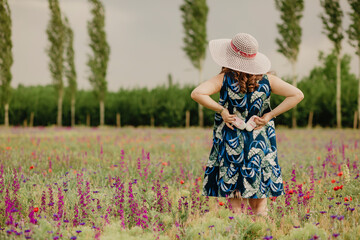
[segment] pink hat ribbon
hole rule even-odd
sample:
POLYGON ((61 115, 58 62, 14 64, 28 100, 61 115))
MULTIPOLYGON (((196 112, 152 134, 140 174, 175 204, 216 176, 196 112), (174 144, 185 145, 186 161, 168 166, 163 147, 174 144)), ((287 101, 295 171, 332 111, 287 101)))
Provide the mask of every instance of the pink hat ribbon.
POLYGON ((235 46, 231 40, 231 46, 234 51, 240 54, 244 57, 249 58, 254 58, 256 55, 256 53, 252 54, 249 54, 242 51, 235 46))

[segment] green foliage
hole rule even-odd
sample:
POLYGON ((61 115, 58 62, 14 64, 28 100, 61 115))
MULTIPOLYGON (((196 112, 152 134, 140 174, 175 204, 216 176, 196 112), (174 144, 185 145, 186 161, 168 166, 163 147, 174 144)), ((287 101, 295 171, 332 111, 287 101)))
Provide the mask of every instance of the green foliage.
POLYGON ((282 39, 276 38, 276 42, 279 46, 278 51, 279 52, 292 62, 296 62, 299 51, 299 47, 301 40, 302 30, 300 26, 300 21, 303 15, 302 13, 304 8, 304 4, 303 0, 275 0, 276 8, 281 12, 281 16, 282 23, 277 25, 278 30, 282 39))
POLYGON ((68 81, 68 85, 71 91, 71 94, 75 97, 77 86, 76 77, 77 77, 74 60, 74 52, 73 45, 74 35, 73 31, 70 26, 68 19, 65 16, 64 22, 66 34, 65 37, 65 76, 68 81))
POLYGON ((106 39, 105 24, 105 14, 104 7, 100 0, 88 0, 92 7, 91 11, 93 18, 87 22, 87 27, 90 39, 90 43, 89 45, 92 50, 92 55, 88 54, 88 60, 87 65, 89 66, 91 73, 89 80, 93 88, 95 94, 99 100, 104 100, 107 90, 107 84, 106 80, 108 61, 109 61, 110 47, 106 39))
POLYGON ((325 33, 327 36, 334 44, 335 49, 337 53, 340 53, 341 47, 341 42, 344 37, 342 31, 342 22, 343 12, 340 6, 339 0, 320 0, 321 5, 324 9, 325 10, 325 14, 321 14, 320 17, 324 26, 325 33))
MULTIPOLYGON (((298 86, 303 92, 305 96, 304 100, 300 102, 298 106, 299 110, 299 119, 301 120, 300 125, 306 126, 307 122, 307 117, 310 111, 314 111, 314 125, 328 126, 333 127, 336 123, 336 113, 335 109, 336 99, 334 96, 336 95, 336 80, 335 82, 337 60, 335 51, 332 53, 326 56, 321 51, 319 55, 319 61, 323 66, 317 66, 311 71, 309 75, 299 82, 298 86)), ((342 110, 342 123, 348 127, 352 126, 353 120, 353 115, 357 105, 356 103, 357 89, 356 87, 357 83, 356 76, 350 72, 350 63, 351 59, 349 55, 344 55, 341 61, 341 73, 343 81, 341 86, 342 96, 341 94, 342 110)))
POLYGON ((201 70, 206 51, 207 39, 207 34, 206 25, 208 12, 208 8, 206 0, 184 0, 184 3, 180 7, 182 14, 183 24, 185 35, 183 39, 185 45, 183 49, 196 69, 201 70))
POLYGON ((46 50, 50 59, 49 63, 49 67, 53 80, 54 86, 58 91, 62 91, 63 87, 63 80, 64 58, 64 52, 65 30, 64 25, 62 19, 61 12, 58 0, 48 0, 49 6, 51 13, 51 17, 46 30, 50 44, 50 46, 46 50))
POLYGON ((12 79, 11 68, 13 63, 12 46, 12 42, 11 38, 12 34, 12 28, 11 11, 7 0, 0 0, 0 77, 1 89, 0 96, 2 105, 3 104, 9 103, 11 94, 11 89, 10 84, 12 79))
POLYGON ((356 54, 360 56, 360 0, 348 0, 352 10, 353 11, 349 13, 351 21, 352 21, 347 31, 349 38, 349 42, 352 46, 356 48, 356 54))

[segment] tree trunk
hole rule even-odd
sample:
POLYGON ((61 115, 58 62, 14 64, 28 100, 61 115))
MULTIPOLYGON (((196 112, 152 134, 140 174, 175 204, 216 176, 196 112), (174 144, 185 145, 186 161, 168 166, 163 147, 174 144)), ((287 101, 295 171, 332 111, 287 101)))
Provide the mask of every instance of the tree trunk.
POLYGON ((71 126, 74 127, 75 125, 75 97, 73 96, 71 100, 71 126))
POLYGON ((313 119, 313 115, 314 113, 315 112, 311 111, 310 110, 308 120, 308 124, 307 128, 311 129, 312 127, 313 119))
POLYGON ((336 72, 337 76, 336 81, 336 110, 337 124, 337 128, 341 128, 342 127, 341 120, 341 64, 340 53, 338 53, 337 56, 337 61, 336 72))
MULTIPOLYGON (((296 70, 296 62, 294 61, 291 62, 292 68, 292 76, 293 86, 296 87, 297 87, 297 83, 296 70)), ((295 106, 292 110, 292 128, 297 128, 297 115, 296 117, 297 110, 297 106, 295 106)))
POLYGON ((62 126, 62 110, 63 94, 63 89, 59 89, 58 94, 58 104, 57 121, 57 126, 60 127, 62 126))
POLYGON ((121 117, 120 113, 117 113, 116 116, 116 125, 117 127, 121 127, 121 117))
POLYGON ((90 115, 91 114, 87 113, 86 120, 86 125, 89 126, 90 126, 90 115))
POLYGON ((190 111, 188 110, 186 110, 186 116, 185 123, 185 127, 188 128, 190 127, 190 111))
MULTIPOLYGON (((360 129, 360 55, 359 57, 359 69, 358 82, 359 80, 358 87, 358 112, 357 110, 358 114, 358 118, 359 127, 360 129)), ((360 49, 357 50, 360 52, 360 49)))
POLYGON ((358 117, 358 113, 356 110, 354 113, 354 117, 353 128, 356 129, 357 127, 358 117))
POLYGON ((33 127, 34 123, 34 112, 31 112, 30 117, 29 127, 33 127))
POLYGON ((105 110, 104 107, 104 100, 100 100, 100 126, 104 126, 105 111, 103 110, 105 110))
POLYGON ((150 125, 151 127, 155 127, 155 121, 154 116, 152 113, 150 120, 150 125))
MULTIPOLYGON (((204 126, 204 122, 203 107, 199 102, 198 104, 198 108, 199 122, 199 126, 202 128, 204 126)), ((202 63, 199 65, 201 66, 199 70, 199 79, 198 86, 202 81, 202 63)))
POLYGON ((5 122, 5 127, 9 127, 9 103, 5 103, 4 107, 5 109, 5 117, 4 124, 5 122))

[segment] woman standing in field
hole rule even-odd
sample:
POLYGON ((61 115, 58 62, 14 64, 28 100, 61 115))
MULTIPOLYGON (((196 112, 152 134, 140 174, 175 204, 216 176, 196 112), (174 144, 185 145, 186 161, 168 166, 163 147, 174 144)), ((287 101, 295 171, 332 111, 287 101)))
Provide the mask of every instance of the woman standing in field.
POLYGON ((209 46, 213 60, 222 67, 221 73, 202 83, 193 90, 191 94, 192 99, 209 109, 216 111, 213 132, 213 145, 206 166, 204 177, 202 195, 216 197, 228 197, 233 208, 241 212, 241 205, 248 201, 254 213, 260 215, 267 215, 267 198, 280 196, 284 194, 281 168, 278 163, 274 119, 275 117, 297 105, 304 97, 300 90, 277 77, 268 73, 271 65, 269 59, 263 54, 258 52, 258 41, 252 36, 245 33, 239 33, 232 39, 220 39, 210 41, 209 46), (272 110, 270 106, 270 92, 286 97, 283 102, 272 110), (209 96, 220 91, 220 98, 218 104, 209 96))

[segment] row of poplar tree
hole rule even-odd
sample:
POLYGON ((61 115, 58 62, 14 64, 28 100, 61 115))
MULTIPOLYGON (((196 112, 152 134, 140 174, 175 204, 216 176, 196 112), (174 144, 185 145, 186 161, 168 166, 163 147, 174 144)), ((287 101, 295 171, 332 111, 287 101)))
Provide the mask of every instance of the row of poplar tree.
MULTIPOLYGON (((120 126, 144 126, 167 127, 178 127, 197 126, 199 121, 198 114, 198 104, 189 96, 195 87, 194 83, 181 86, 177 83, 172 83, 172 78, 169 74, 168 82, 151 89, 138 87, 130 89, 121 88, 116 92, 107 92, 105 99, 105 125, 120 126)), ((336 127, 336 77, 336 68, 337 60, 335 52, 325 54, 320 52, 318 64, 305 76, 298 82, 298 88, 302 90, 306 97, 298 104, 297 123, 299 127, 311 127, 315 126, 328 127, 336 127)), ((57 102, 56 90, 52 85, 40 86, 24 86, 20 84, 17 88, 13 89, 9 114, 13 126, 47 126, 56 124, 57 102)), ((341 98, 342 106, 342 127, 355 127, 354 114, 357 108, 357 88, 352 87, 357 85, 358 80, 350 70, 351 57, 346 54, 341 58, 342 92, 341 98)), ((75 121, 77 125, 98 126, 100 122, 98 102, 91 90, 78 90, 76 94, 76 112, 75 121)), ((62 122, 64 126, 71 126, 71 89, 67 86, 64 93, 62 122)), ((276 125, 292 126, 292 112, 288 111, 278 116, 275 121, 276 125)), ((204 126, 211 127, 214 123, 214 111, 204 108, 203 114, 204 126)), ((273 94, 270 99, 272 108, 283 102, 284 97, 273 94)), ((4 117, 4 109, 0 105, 0 125, 4 117)), ((211 96, 215 101, 219 101, 219 93, 211 96)), ((291 82, 291 78, 285 78, 286 82, 291 82)))
MULTIPOLYGON (((76 77, 76 72, 74 64, 73 35, 69 22, 60 9, 58 0, 48 0, 51 18, 48 24, 47 32, 49 43, 47 50, 50 59, 49 68, 52 75, 54 88, 57 94, 57 125, 61 126, 63 115, 62 111, 64 90, 63 78, 67 78, 71 99, 71 126, 75 125, 75 106, 77 90, 76 77)), ((324 32, 334 44, 333 54, 336 58, 336 116, 336 127, 342 127, 342 107, 341 64, 341 47, 345 31, 348 35, 351 44, 355 50, 360 59, 360 0, 348 0, 352 10, 349 14, 351 22, 346 31, 342 26, 343 12, 340 6, 339 0, 319 0, 324 11, 320 17, 324 27, 324 32)), ((90 46, 93 54, 89 56, 87 64, 91 73, 89 80, 100 105, 99 112, 100 118, 99 125, 105 125, 105 102, 107 90, 106 76, 110 50, 104 29, 104 23, 105 13, 104 8, 100 0, 87 0, 92 7, 91 12, 93 17, 88 23, 88 31, 90 38, 90 46)), ((206 27, 208 8, 206 0, 185 0, 180 7, 182 14, 184 33, 184 50, 194 67, 199 70, 199 79, 197 85, 201 82, 207 44, 207 31, 206 27)), ((300 24, 303 14, 304 4, 303 0, 275 0, 275 4, 280 13, 281 21, 277 26, 280 37, 276 39, 278 51, 288 59, 292 67, 292 85, 297 86, 297 80, 296 65, 301 41, 302 31, 300 24)), ((7 0, 0 0, 0 67, 1 89, 1 101, 4 108, 4 124, 8 127, 9 121, 10 83, 12 78, 10 69, 13 62, 11 36, 11 17, 10 10, 7 0)), ((204 126, 204 108, 198 103, 198 126, 204 126)), ((297 107, 291 111, 292 128, 297 126, 297 107)), ((360 81, 358 85, 358 109, 356 113, 360 113, 360 81)), ((311 119, 314 113, 309 112, 309 119, 311 119)), ((356 118, 360 119, 360 114, 356 118)))
MULTIPOLYGON (((59 0, 48 0, 48 5, 51 17, 48 23, 46 31, 48 38, 49 44, 46 50, 49 57, 49 70, 51 73, 53 86, 56 91, 57 99, 57 125, 62 126, 64 90, 65 92, 64 80, 67 80, 71 98, 71 125, 75 126, 75 117, 77 85, 77 76, 74 61, 74 52, 73 45, 74 35, 68 19, 60 10, 59 0)), ((100 109, 100 125, 104 125, 105 120, 105 97, 107 90, 107 83, 106 79, 110 48, 106 38, 105 27, 105 14, 104 7, 100 0, 88 0, 91 8, 92 19, 88 21, 87 28, 90 39, 90 47, 92 51, 88 58, 87 64, 90 70, 89 80, 93 88, 93 91, 99 101, 100 109)), ((9 105, 11 98, 11 79, 12 81, 11 67, 13 63, 12 46, 12 28, 11 11, 7 0, 0 0, 0 58, 1 102, 4 107, 4 125, 9 127, 9 105)))

